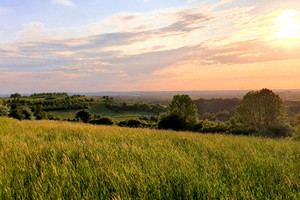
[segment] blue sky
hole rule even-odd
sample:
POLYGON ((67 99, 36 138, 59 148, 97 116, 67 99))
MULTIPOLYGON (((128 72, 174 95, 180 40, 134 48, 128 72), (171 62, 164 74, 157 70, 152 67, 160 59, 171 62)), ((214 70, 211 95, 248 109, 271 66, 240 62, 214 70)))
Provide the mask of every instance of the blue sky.
POLYGON ((0 93, 24 92, 63 91, 78 92, 156 90, 255 89, 266 87, 275 89, 296 88, 299 83, 300 24, 299 3, 295 0, 278 1, 266 0, 126 0, 0 0, 0 93))

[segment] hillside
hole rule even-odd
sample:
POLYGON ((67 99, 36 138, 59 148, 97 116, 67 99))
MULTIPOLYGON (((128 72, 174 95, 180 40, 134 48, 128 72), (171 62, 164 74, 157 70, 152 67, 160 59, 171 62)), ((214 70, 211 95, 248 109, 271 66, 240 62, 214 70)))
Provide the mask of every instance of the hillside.
MULTIPOLYGON (((103 101, 101 101, 97 102, 89 103, 89 107, 87 110, 93 114, 100 114, 101 116, 110 117, 114 119, 119 121, 121 120, 132 119, 136 119, 140 117, 146 116, 150 116, 155 115, 154 113, 140 112, 130 112, 128 111, 120 113, 107 108, 106 107, 103 101)), ((70 118, 71 119, 75 118, 77 112, 83 109, 74 109, 72 110, 66 110, 50 111, 46 112, 49 114, 53 114, 52 115, 61 119, 66 119, 70 118)))
POLYGON ((21 121, 5 118, 0 118, 0 199, 62 199, 161 199, 300 199, 300 147, 299 142, 284 140, 276 140, 260 138, 188 133, 182 132, 163 131, 87 125, 88 124, 46 121, 21 121))

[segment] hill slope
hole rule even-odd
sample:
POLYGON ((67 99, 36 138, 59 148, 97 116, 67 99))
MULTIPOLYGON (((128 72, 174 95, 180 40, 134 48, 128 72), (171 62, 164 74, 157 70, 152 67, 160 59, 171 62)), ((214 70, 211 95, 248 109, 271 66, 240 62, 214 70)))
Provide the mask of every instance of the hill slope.
POLYGON ((59 198, 72 199, 111 199, 115 198, 128 199, 300 199, 300 146, 297 142, 246 137, 214 135, 205 135, 141 129, 131 129, 115 127, 103 127, 62 122, 42 121, 17 121, 12 119, 0 118, 0 198, 51 199, 59 198))
MULTIPOLYGON (((154 113, 140 112, 132 112, 128 111, 120 113, 114 111, 107 108, 106 107, 104 103, 105 102, 93 102, 95 103, 90 103, 90 108, 86 110, 88 110, 93 114, 99 114, 105 117, 110 117, 117 121, 129 119, 136 119, 140 117, 146 116, 150 116, 155 115, 154 113)), ((70 118, 71 119, 75 118, 76 115, 78 111, 83 110, 84 109, 76 109, 72 110, 68 110, 50 111, 46 112, 53 115, 53 116, 58 117, 61 119, 66 119, 70 118)))

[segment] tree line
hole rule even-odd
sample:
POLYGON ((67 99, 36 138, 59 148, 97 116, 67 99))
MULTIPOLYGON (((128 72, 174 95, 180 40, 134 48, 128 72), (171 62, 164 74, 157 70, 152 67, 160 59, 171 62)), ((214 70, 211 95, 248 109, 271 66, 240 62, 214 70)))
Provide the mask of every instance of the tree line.
POLYGON ((145 112, 154 113, 158 115, 164 112, 165 112, 165 106, 159 104, 153 105, 146 103, 138 103, 128 104, 125 102, 121 103, 115 102, 113 98, 109 97, 103 97, 105 100, 105 105, 107 108, 119 113, 128 112, 126 111, 139 112, 145 112))
POLYGON ((131 111, 139 111, 157 113, 157 116, 145 117, 138 119, 130 119, 117 122, 110 118, 95 114, 92 114, 87 110, 88 102, 94 99, 73 99, 69 97, 60 99, 39 101, 26 101, 16 98, 11 101, 3 101, 0 105, 0 116, 8 116, 20 119, 54 119, 53 116, 47 116, 43 109, 55 108, 62 109, 70 109, 79 102, 82 107, 75 107, 83 110, 79 111, 74 119, 70 119, 70 121, 81 121, 87 123, 109 125, 118 125, 124 127, 141 127, 146 128, 169 129, 180 131, 191 131, 205 133, 217 133, 238 134, 273 137, 285 137, 289 136, 293 133, 300 138, 300 113, 293 118, 288 117, 287 109, 281 98, 272 91, 268 89, 264 89, 257 91, 251 91, 246 94, 242 100, 236 99, 229 99, 225 100, 219 99, 213 99, 209 100, 201 99, 194 101, 187 95, 176 95, 168 107, 157 105, 151 105, 144 103, 126 104, 125 102, 121 103, 117 103, 110 97, 103 97, 107 107, 118 112, 131 111), (207 113, 214 114, 214 119, 210 120, 207 116, 211 117, 207 113))

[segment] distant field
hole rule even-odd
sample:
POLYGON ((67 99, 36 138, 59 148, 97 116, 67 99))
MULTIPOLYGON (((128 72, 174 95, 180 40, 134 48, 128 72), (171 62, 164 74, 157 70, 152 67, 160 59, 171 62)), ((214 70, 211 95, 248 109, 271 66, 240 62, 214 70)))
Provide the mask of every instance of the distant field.
POLYGON ((86 124, 48 121, 20 121, 0 117, 0 199, 7 199, 168 199, 300 199, 300 143, 294 141, 219 135, 204 135, 191 133, 101 126, 95 126, 86 124))
MULTIPOLYGON (((103 102, 96 102, 90 104, 90 108, 89 111, 94 114, 99 114, 106 117, 110 117, 116 120, 122 120, 129 119, 138 118, 142 116, 147 116, 156 115, 152 113, 140 112, 130 112, 118 113, 114 111, 107 108, 106 107, 103 102)), ((76 113, 83 109, 80 109, 76 110, 71 110, 55 111, 46 112, 53 115, 62 119, 74 118, 76 115, 76 113)))

